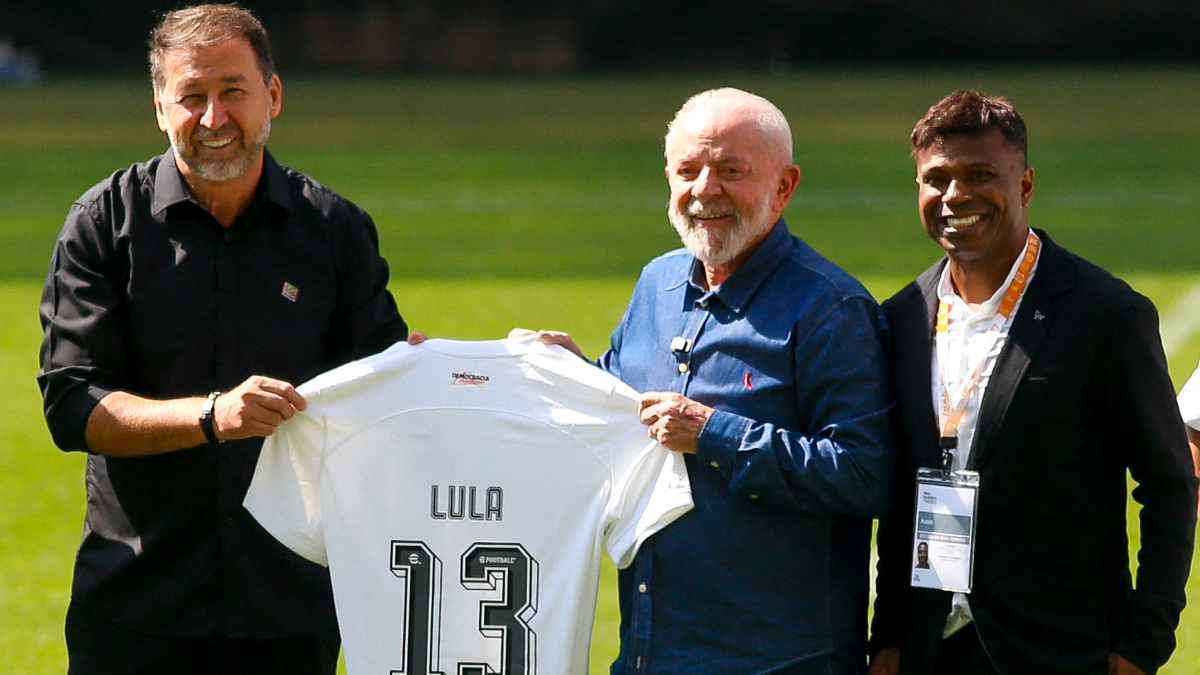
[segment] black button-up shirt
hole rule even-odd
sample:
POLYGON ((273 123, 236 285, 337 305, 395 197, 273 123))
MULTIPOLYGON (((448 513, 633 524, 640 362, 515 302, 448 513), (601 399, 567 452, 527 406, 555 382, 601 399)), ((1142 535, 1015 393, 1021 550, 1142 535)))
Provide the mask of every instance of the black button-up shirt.
MULTIPOLYGON (((41 304, 44 333, 39 376, 48 425, 59 448, 86 451, 85 423, 99 400, 116 390, 164 400, 230 389, 256 373, 299 383, 329 368, 378 351, 405 337, 407 329, 387 288, 388 272, 370 216, 331 190, 265 156, 263 175, 250 208, 232 227, 224 228, 192 198, 170 152, 119 171, 84 194, 71 208, 52 259, 41 304)), ((271 538, 241 507, 262 445, 259 438, 135 458, 89 455, 86 476, 88 505, 84 536, 76 561, 73 601, 127 626, 150 633, 174 635, 220 634, 263 637, 295 635, 335 627, 327 570, 294 555, 271 538)))

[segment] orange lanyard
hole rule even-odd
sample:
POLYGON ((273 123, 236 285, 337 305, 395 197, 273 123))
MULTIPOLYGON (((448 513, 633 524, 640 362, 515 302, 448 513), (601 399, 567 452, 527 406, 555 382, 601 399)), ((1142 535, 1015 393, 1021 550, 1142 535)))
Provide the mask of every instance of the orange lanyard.
MULTIPOLYGON (((1030 230, 1025 254, 1015 274, 1006 291, 993 324, 986 336, 987 347, 980 359, 971 366, 963 380, 955 401, 951 402, 949 387, 947 383, 945 358, 939 353, 938 363, 941 382, 941 442, 947 471, 951 460, 948 452, 956 447, 958 429, 964 417, 969 401, 975 396, 982 378, 983 367, 1001 334, 1011 324, 1013 310, 1025 290, 1031 273, 1040 253, 1041 240, 1030 230)), ((941 336, 948 331, 950 304, 942 300, 938 307, 936 331, 941 336)))

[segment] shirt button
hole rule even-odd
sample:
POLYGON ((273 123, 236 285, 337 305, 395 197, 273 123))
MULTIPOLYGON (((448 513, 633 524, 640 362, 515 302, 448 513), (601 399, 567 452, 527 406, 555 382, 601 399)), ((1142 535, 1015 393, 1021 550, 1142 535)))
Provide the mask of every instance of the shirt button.
POLYGON ((751 494, 748 496, 752 499, 758 499, 758 495, 756 494, 751 494))
POLYGON ((638 591, 641 593, 646 593, 647 591, 647 585, 645 582, 641 582, 638 587, 638 591))
POLYGON ((678 371, 681 373, 685 373, 687 372, 689 368, 687 364, 685 363, 679 363, 678 366, 678 371))
POLYGON ((711 464, 711 466, 715 468, 719 468, 719 463, 716 461, 712 461, 711 464))
POLYGON ((225 521, 226 526, 231 527, 233 527, 234 523, 234 519, 232 517, 228 517, 225 521))
POLYGON ((702 300, 698 303, 701 308, 707 308, 708 304, 708 300, 702 300))

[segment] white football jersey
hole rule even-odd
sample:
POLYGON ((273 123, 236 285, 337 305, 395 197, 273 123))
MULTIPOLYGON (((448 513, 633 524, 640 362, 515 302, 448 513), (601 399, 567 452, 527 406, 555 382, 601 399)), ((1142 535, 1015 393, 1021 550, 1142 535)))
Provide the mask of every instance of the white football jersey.
POLYGON ((272 535, 301 555, 330 568, 347 669, 353 675, 561 675, 586 673, 602 546, 620 568, 628 565, 642 542, 693 506, 683 459, 650 439, 638 416, 638 395, 624 383, 564 350, 525 338, 482 342, 430 340, 416 347, 400 343, 377 355, 332 370, 297 388, 309 405, 267 439, 244 505, 272 535))

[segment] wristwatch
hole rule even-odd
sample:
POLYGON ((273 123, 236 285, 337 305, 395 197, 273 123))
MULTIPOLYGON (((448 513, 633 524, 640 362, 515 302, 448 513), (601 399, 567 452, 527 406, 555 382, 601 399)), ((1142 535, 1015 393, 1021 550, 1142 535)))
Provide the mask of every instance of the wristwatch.
POLYGON ((215 432, 214 417, 214 411, 216 399, 222 392, 218 391, 214 391, 209 394, 202 407, 199 421, 201 429, 208 443, 217 443, 222 442, 218 438, 215 432))

